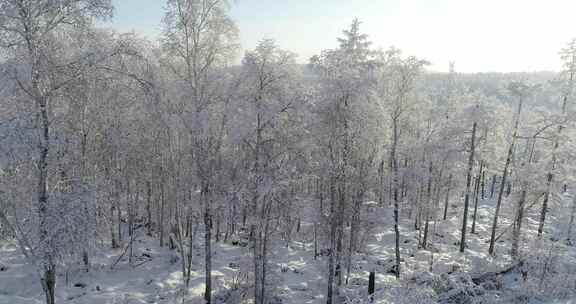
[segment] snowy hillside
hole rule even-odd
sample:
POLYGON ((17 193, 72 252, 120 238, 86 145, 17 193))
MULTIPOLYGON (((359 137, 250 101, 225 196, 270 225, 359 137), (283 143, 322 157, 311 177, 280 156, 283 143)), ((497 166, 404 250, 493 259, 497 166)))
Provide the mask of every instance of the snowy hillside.
MULTIPOLYGON (((369 204, 370 209, 364 209, 366 221, 374 224, 363 248, 353 259, 350 277, 342 289, 342 298, 351 303, 366 303, 369 271, 376 271, 376 290, 373 303, 572 303, 557 298, 576 297, 576 247, 566 244, 561 232, 569 219, 563 211, 551 216, 553 223, 540 242, 536 236, 537 223, 533 220, 537 214, 531 210, 523 237, 522 257, 525 266, 510 268, 514 264, 509 255, 508 235, 498 240, 497 255, 494 259, 486 253, 494 201, 487 199, 479 204, 476 234, 471 234, 465 254, 458 253, 459 208, 451 208, 448 220, 432 223, 433 234, 428 250, 418 249, 418 234, 409 227, 414 224, 404 220, 401 227, 404 275, 398 282, 391 271, 393 266, 394 236, 392 232, 392 207, 369 204)), ((158 247, 158 240, 145 236, 139 229, 131 265, 123 249, 111 250, 101 248, 93 258, 90 271, 86 272, 81 264, 72 265, 58 274, 57 303, 203 303, 204 277, 202 271, 202 243, 195 244, 191 286, 185 291, 183 286, 177 251, 158 247)), ((327 261, 325 255, 314 259, 313 222, 302 222, 301 229, 290 243, 278 242, 271 244, 269 261, 271 298, 270 303, 296 304, 303 303, 316 304, 325 303, 327 261)), ((251 250, 236 241, 214 243, 213 254, 214 303, 225 304, 244 303, 250 299, 250 286, 251 250)), ((25 260, 14 246, 4 241, 0 257, 0 303, 22 304, 43 302, 43 294, 33 268, 25 264, 25 260)), ((572 200, 566 195, 565 202, 572 200)))

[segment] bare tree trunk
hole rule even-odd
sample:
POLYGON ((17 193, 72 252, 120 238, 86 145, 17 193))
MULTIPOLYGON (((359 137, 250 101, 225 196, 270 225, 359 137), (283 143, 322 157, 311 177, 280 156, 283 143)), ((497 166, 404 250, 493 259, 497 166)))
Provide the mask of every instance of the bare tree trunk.
POLYGON ((266 223, 266 227, 262 237, 263 237, 262 244, 262 257, 261 264, 262 262, 261 269, 262 273, 261 274, 261 283, 260 296, 261 302, 262 304, 266 303, 265 291, 266 289, 266 275, 267 253, 267 246, 268 230, 268 226, 269 224, 267 220, 266 223))
MULTIPOLYGON (((406 176, 403 175, 402 178, 402 180, 400 184, 399 195, 399 200, 402 201, 404 200, 406 192, 405 189, 407 188, 406 181, 406 176)), ((407 166, 403 167, 406 168, 406 167, 407 166)))
POLYGON ((432 162, 430 162, 429 169, 429 174, 427 188, 426 200, 425 211, 425 218, 424 233, 422 241, 422 247, 423 249, 427 249, 428 237, 429 226, 430 214, 430 206, 432 193, 432 189, 433 169, 432 162))
MULTIPOLYGON (((130 183, 128 179, 127 182, 127 204, 128 202, 127 209, 128 223, 129 245, 129 265, 132 265, 133 255, 134 228, 135 206, 135 205, 130 196, 132 195, 130 192, 130 183)), ((135 201, 137 195, 137 193, 134 199, 135 201)))
MULTIPOLYGON (((542 205, 539 221, 538 232, 538 236, 542 235, 545 222, 550 194, 551 186, 553 178, 553 174, 552 171, 554 170, 555 162, 555 152, 553 152, 553 154, 552 169, 547 173, 546 184, 546 189, 542 205)), ((556 148, 557 143, 556 142, 554 151, 556 148)))
POLYGON ((485 175, 486 171, 485 169, 487 168, 484 168, 483 172, 482 170, 481 187, 481 199, 484 200, 485 198, 485 191, 486 179, 485 175))
MULTIPOLYGON (((471 231, 474 234, 476 232, 475 230, 477 214, 477 209, 478 207, 480 184, 484 182, 480 180, 482 175, 482 179, 483 181, 484 171, 484 161, 482 160, 480 164, 479 170, 476 182, 474 198, 474 204, 473 221, 471 231)), ((482 191, 482 197, 483 195, 483 189, 482 191)))
POLYGON ((331 175, 330 182, 330 196, 331 200, 330 205, 330 248, 328 266, 328 275, 327 298, 327 304, 333 304, 333 289, 334 285, 335 265, 336 238, 336 228, 337 224, 336 209, 336 199, 335 178, 331 175))
POLYGON ((164 186, 164 182, 162 179, 160 186, 161 186, 160 193, 161 197, 160 198, 160 219, 159 223, 160 243, 160 247, 164 247, 164 223, 165 203, 165 195, 164 186))
POLYGON ((188 233, 189 238, 188 241, 188 246, 189 248, 187 258, 187 267, 185 275, 186 279, 186 280, 185 284, 187 289, 189 286, 190 281, 191 277, 192 262, 193 256, 193 246, 196 234, 197 228, 197 227, 196 223, 191 223, 193 219, 192 220, 192 216, 188 216, 188 220, 189 224, 188 226, 190 230, 188 233))
POLYGON ((474 164, 475 144, 475 140, 477 123, 475 121, 473 124, 471 143, 471 148, 470 155, 468 163, 468 167, 466 183, 466 191, 465 196, 463 216, 461 232, 460 248, 459 252, 464 252, 466 245, 466 234, 468 215, 468 210, 469 206, 471 181, 473 168, 474 164))
POLYGON ((398 143, 398 117, 394 116, 393 119, 393 132, 391 155, 391 163, 393 174, 393 183, 392 181, 393 189, 394 213, 394 221, 395 243, 395 274, 397 279, 399 279, 401 271, 400 264, 400 244, 399 221, 399 209, 398 186, 398 177, 399 179, 398 166, 396 152, 397 147, 398 143))
POLYGON ((567 231, 567 238, 570 242, 571 239, 572 229, 576 215, 576 194, 574 194, 573 197, 573 201, 571 210, 570 219, 567 231))
POLYGON ((146 184, 147 188, 147 203, 146 207, 147 217, 147 234, 148 236, 152 236, 152 211, 151 213, 152 206, 151 208, 152 200, 152 195, 151 184, 148 180, 146 184))
POLYGON ((182 223, 183 211, 178 202, 176 202, 175 221, 173 231, 170 237, 175 239, 175 245, 177 246, 180 256, 181 268, 184 286, 186 288, 185 293, 188 290, 191 277, 191 273, 193 253, 193 245, 197 229, 195 220, 193 224, 193 217, 190 210, 186 210, 188 214, 184 215, 185 223, 182 223))
MULTIPOLYGON (((548 203, 554 175, 554 172, 557 160, 557 151, 559 147, 560 141, 560 136, 564 127, 561 123, 558 127, 556 137, 554 141, 552 153, 552 158, 549 172, 547 173, 546 190, 541 211, 539 224, 538 231, 538 236, 542 235, 546 217, 548 207, 548 203)), ((566 115, 568 96, 569 92, 563 96, 562 111, 562 116, 566 115)), ((575 71, 571 68, 570 75, 569 84, 571 89, 574 79, 574 75, 575 71)), ((574 66, 576 63, 576 57, 572 56, 571 66, 574 66)))
POLYGON ((489 249, 489 254, 494 255, 494 245, 496 234, 497 223, 502 200, 504 192, 505 184, 508 173, 508 168, 510 163, 511 155, 513 150, 511 148, 509 151, 509 156, 506 161, 504 170, 502 176, 502 178, 495 211, 492 227, 491 237, 489 249))
POLYGON ((117 219, 117 224, 116 228, 117 234, 117 240, 119 244, 122 242, 122 231, 121 222, 122 224, 121 217, 121 195, 122 189, 121 191, 120 181, 117 179, 120 177, 116 177, 115 184, 116 190, 115 194, 116 194, 115 200, 114 204, 115 203, 116 207, 115 207, 117 219))
POLYGON ((516 115, 517 115, 512 136, 512 140, 508 150, 507 157, 504 168, 501 181, 500 188, 496 205, 492 227, 490 243, 489 248, 489 254, 494 256, 494 251, 496 236, 496 232, 498 220, 499 213, 506 184, 509 170, 509 166, 511 162, 514 151, 514 147, 516 142, 523 100, 520 99, 516 115))
POLYGON ((443 220, 446 220, 447 218, 447 212, 448 210, 450 193, 452 181, 452 174, 450 174, 448 180, 447 189, 445 198, 444 211, 443 216, 443 220))
POLYGON ((202 196, 204 204, 204 226, 205 232, 204 236, 205 248, 205 286, 204 299, 207 304, 211 303, 212 284, 211 275, 212 264, 211 245, 211 219, 210 192, 209 185, 205 184, 202 187, 202 196))
POLYGON ((369 166, 364 161, 361 165, 360 174, 358 184, 359 189, 356 192, 354 199, 354 208, 351 223, 350 238, 348 254, 347 261, 347 266, 346 285, 348 285, 351 269, 352 260, 352 256, 357 246, 357 238, 359 227, 360 219, 361 205, 362 199, 364 195, 364 190, 365 184, 364 176, 367 172, 363 169, 369 166))
POLYGON ((513 225, 512 240, 512 245, 511 256, 515 259, 517 259, 519 255, 520 238, 522 221, 523 221, 524 208, 527 190, 527 184, 528 183, 524 182, 522 187, 522 191, 520 199, 518 202, 516 213, 513 225))
MULTIPOLYGON (((339 188, 339 204, 338 217, 339 219, 337 235, 337 256, 336 263, 337 285, 342 286, 343 271, 342 267, 344 230, 346 200, 348 200, 348 193, 349 189, 348 184, 348 167, 350 164, 351 141, 349 127, 349 119, 346 115, 348 114, 349 98, 347 94, 344 98, 344 141, 343 146, 342 161, 339 168, 340 172, 339 181, 340 179, 339 188)), ((339 294, 339 289, 337 289, 337 294, 339 294)))
POLYGON ((215 236, 215 242, 219 242, 220 240, 220 230, 221 212, 220 208, 217 208, 215 212, 216 214, 216 218, 215 229, 216 227, 215 236))
MULTIPOLYGON (((394 188, 393 183, 393 177, 389 177, 388 180, 388 189, 389 187, 388 196, 388 204, 389 206, 393 204, 394 199, 393 192, 394 192, 393 189, 394 188)), ((392 167, 392 165, 389 166, 392 167)))
MULTIPOLYGON (((42 80, 39 53, 39 51, 31 40, 28 40, 28 54, 31 58, 31 80, 32 90, 31 94, 38 108, 39 130, 39 144, 38 142, 39 155, 37 164, 38 168, 37 201, 38 200, 39 231, 40 241, 48 243, 43 245, 47 247, 49 253, 43 253, 42 259, 45 264, 43 277, 41 281, 46 297, 47 304, 54 304, 55 278, 56 267, 51 251, 53 250, 51 242, 48 238, 48 206, 49 202, 47 181, 49 171, 48 164, 48 160, 50 144, 50 123, 48 109, 48 100, 42 91, 42 80)), ((24 14, 30 13, 25 10, 24 14)))
MULTIPOLYGON (((336 274, 337 286, 342 286, 342 266, 343 248, 344 228, 344 224, 345 200, 346 190, 345 181, 340 181, 338 192, 339 193, 338 200, 338 216, 337 214, 338 222, 336 240, 336 261, 335 270, 336 274)), ((339 289, 336 290, 337 294, 339 294, 339 289)))
MULTIPOLYGON (((261 236, 259 231, 255 231, 255 236, 253 241, 254 245, 254 284, 254 304, 262 304, 262 299, 260 298, 261 284, 262 280, 261 275, 262 271, 261 270, 261 261, 262 257, 260 252, 261 240, 261 236)), ((258 230, 258 228, 255 229, 258 230)))
POLYGON ((317 225, 315 222, 313 227, 314 243, 314 260, 316 260, 318 256, 318 247, 317 230, 317 225))
POLYGON ((370 271, 369 276, 368 290, 368 294, 370 298, 370 302, 373 302, 373 296, 375 289, 375 273, 374 271, 370 271))
POLYGON ((260 302, 257 302, 257 304, 266 304, 266 278, 267 254, 268 244, 269 228, 270 220, 271 202, 262 207, 264 208, 263 215, 264 225, 261 236, 261 254, 260 264, 261 274, 260 276, 261 280, 260 285, 259 296, 260 302))
POLYGON ((491 190, 490 194, 490 198, 494 198, 493 197, 495 191, 496 177, 497 177, 495 173, 492 178, 491 190))
POLYGON ((380 205, 384 204, 384 164, 385 162, 384 157, 380 162, 378 169, 378 176, 379 180, 378 189, 378 202, 380 205))
POLYGON ((46 299, 46 304, 55 304, 55 294, 56 272, 56 267, 54 263, 50 260, 48 265, 44 266, 44 273, 41 279, 41 283, 46 299))
POLYGON ((116 236, 114 222, 114 212, 116 208, 115 203, 115 202, 110 204, 110 223, 111 243, 111 247, 114 249, 119 247, 119 245, 116 236))
POLYGON ((266 196, 263 199, 260 210, 257 210, 258 216, 260 220, 255 226, 256 228, 254 240, 254 274, 255 278, 254 293, 254 304, 266 304, 266 275, 267 253, 267 247, 269 230, 271 203, 266 196))

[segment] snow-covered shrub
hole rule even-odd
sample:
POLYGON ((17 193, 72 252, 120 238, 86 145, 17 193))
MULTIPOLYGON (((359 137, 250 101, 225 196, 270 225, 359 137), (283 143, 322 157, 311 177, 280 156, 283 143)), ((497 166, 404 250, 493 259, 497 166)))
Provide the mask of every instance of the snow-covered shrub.
POLYGON ((437 297, 433 289, 425 286, 420 286, 412 282, 393 282, 391 283, 387 283, 376 291, 375 294, 369 297, 366 289, 356 289, 345 291, 344 294, 345 304, 430 304, 437 303, 437 297))
POLYGON ((569 249, 559 243, 553 242, 549 243, 542 240, 538 240, 533 244, 532 249, 525 254, 522 270, 523 275, 522 290, 532 297, 540 297, 560 299, 564 299, 573 298, 576 294, 574 290, 576 286, 576 268, 574 259, 569 253, 569 249))
POLYGON ((420 286, 425 290, 427 289, 433 292, 439 302, 448 304, 451 303, 475 303, 477 298, 482 298, 486 293, 486 284, 493 284, 492 289, 500 289, 500 287, 497 280, 486 280, 482 282, 476 282, 469 274, 461 272, 449 273, 451 274, 445 273, 438 275, 423 271, 409 280, 416 286, 420 286))
MULTIPOLYGON (((69 185, 64 189, 51 193, 45 219, 47 230, 47 235, 42 238, 37 234, 28 235, 28 239, 33 239, 37 245, 35 254, 38 258, 48 256, 58 263, 65 264, 78 258, 85 251, 89 250, 93 245, 96 224, 95 220, 96 208, 90 187, 80 183, 74 183, 69 185)), ((35 217, 29 219, 36 222, 40 220, 35 217)))

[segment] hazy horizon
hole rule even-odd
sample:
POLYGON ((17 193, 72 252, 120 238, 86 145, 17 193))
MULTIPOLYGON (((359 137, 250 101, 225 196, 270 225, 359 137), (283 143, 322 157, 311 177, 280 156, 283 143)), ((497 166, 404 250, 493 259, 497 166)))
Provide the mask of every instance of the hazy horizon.
MULTIPOLYGON (((447 71, 449 61, 455 61, 457 72, 516 72, 557 71, 561 68, 558 53, 575 34, 568 25, 571 12, 576 11, 576 2, 559 0, 545 1, 529 1, 511 0, 504 2, 495 0, 477 1, 438 0, 379 1, 363 0, 352 1, 336 0, 327 1, 323 0, 309 1, 298 0, 282 1, 237 0, 232 3, 231 14, 240 31, 242 51, 253 48, 262 38, 274 38, 280 46, 297 53, 299 62, 304 64, 313 55, 318 54, 321 50, 337 47, 336 39, 356 16, 362 23, 361 30, 369 35, 374 47, 386 49, 391 46, 399 48, 407 55, 413 55, 426 59, 432 63, 428 70, 441 72, 447 71)), ((164 12, 164 1, 152 0, 114 0, 115 14, 113 21, 103 25, 122 32, 133 31, 152 40, 158 39, 161 29, 161 23, 164 12)))

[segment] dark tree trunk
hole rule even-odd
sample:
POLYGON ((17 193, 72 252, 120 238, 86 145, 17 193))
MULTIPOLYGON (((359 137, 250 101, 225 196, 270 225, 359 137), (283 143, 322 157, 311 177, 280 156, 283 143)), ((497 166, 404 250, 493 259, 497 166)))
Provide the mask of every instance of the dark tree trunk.
POLYGON ((372 297, 374 293, 375 289, 375 272, 373 271, 372 270, 369 274, 368 290, 368 294, 370 298, 370 301, 373 302, 373 298, 372 297))
POLYGON ((423 249, 427 249, 427 244, 429 227, 430 213, 430 206, 432 194, 432 189, 433 169, 432 162, 430 162, 429 169, 429 174, 427 188, 426 200, 425 213, 425 222, 424 233, 422 243, 422 247, 423 249))
MULTIPOLYGON (((541 211, 539 224, 538 231, 538 236, 542 235, 546 217, 548 207, 548 203, 553 180, 554 176, 554 171, 556 166, 557 158, 557 151, 559 147, 560 143, 560 136, 564 127, 561 123, 558 127, 556 137, 554 141, 552 153, 552 158, 550 167, 549 171, 547 175, 546 186, 546 190, 544 199, 541 211)), ((568 97, 567 93, 563 97, 562 108, 562 116, 566 116, 568 97)), ((570 71, 570 78, 569 83, 571 87, 574 79, 574 71, 572 68, 570 71)), ((574 65, 576 59, 573 55, 571 64, 574 65)))
POLYGON ((396 152, 398 141, 399 134, 398 133, 398 122, 396 116, 393 120, 393 136, 391 154, 391 163, 393 175, 392 183, 393 189, 394 215, 394 222, 395 244, 395 275, 398 280, 401 272, 400 263, 401 258, 400 255, 400 244, 399 221, 399 205, 398 180, 399 176, 397 159, 396 152))
POLYGON ((470 155, 468 163, 468 167, 466 183, 466 191, 465 196, 463 218, 461 232, 460 248, 460 252, 464 252, 466 245, 466 230, 467 226, 468 212, 470 196, 470 192, 472 173, 473 168, 474 164, 475 144, 475 139, 477 123, 475 121, 473 124, 471 143, 471 148, 470 155))
POLYGON ((540 216, 538 230, 538 236, 542 235, 546 217, 547 212, 550 193, 551 184, 553 179, 553 175, 550 171, 547 175, 546 186, 546 190, 543 201, 540 216))
POLYGON ((111 203, 110 206, 110 217, 111 223, 110 223, 111 243, 111 247, 114 249, 119 247, 119 245, 116 236, 114 225, 114 212, 116 208, 115 205, 115 203, 111 203))
POLYGON ((450 174, 448 180, 447 189, 445 199, 444 209, 443 216, 443 220, 446 220, 447 218, 447 212, 448 210, 450 193, 452 181, 452 174, 450 174))
POLYGON ((56 275, 56 271, 54 263, 51 260, 46 267, 45 265, 44 273, 41 282, 42 287, 45 294, 46 300, 46 304, 55 304, 55 293, 56 275))
POLYGON ((509 166, 511 162, 514 151, 514 147, 517 139, 518 133, 518 128, 522 109, 522 105, 523 101, 520 99, 518 107, 516 120, 514 126, 511 143, 509 147, 506 160, 501 182, 493 220, 489 250, 489 255, 494 255, 494 251, 498 218, 503 196, 505 186, 507 182, 507 178, 509 171, 509 166))
POLYGON ((147 203, 146 207, 147 219, 147 234, 148 236, 152 236, 152 210, 151 212, 152 206, 151 208, 152 200, 152 195, 151 184, 148 180, 146 184, 147 188, 147 203))
POLYGON ((164 183, 165 182, 161 181, 161 185, 160 194, 161 195, 160 202, 160 219, 159 223, 160 243, 160 247, 164 247, 164 223, 165 203, 165 198, 164 183))
POLYGON ((482 183, 480 177, 481 175, 483 179, 484 173, 484 161, 482 160, 480 164, 480 166, 478 176, 476 182, 474 198, 475 202, 474 203, 473 222, 472 224, 471 233, 475 233, 476 220, 477 216, 477 212, 479 197, 479 193, 480 183, 482 183))
POLYGON ((205 248, 205 286, 204 299, 206 304, 210 304, 211 302, 212 285, 211 274, 212 265, 211 252, 211 225, 212 227, 211 218, 210 202, 209 193, 209 185, 202 185, 202 195, 204 203, 204 224, 205 232, 204 236, 205 248))
POLYGON ((517 259, 519 254, 520 240, 521 229, 524 213, 524 208, 526 196, 527 188, 526 190, 527 185, 523 185, 522 190, 521 196, 517 207, 517 211, 513 225, 513 230, 512 245, 511 256, 515 259, 517 259))
POLYGON ((482 172, 481 187, 481 199, 484 200, 485 198, 485 179, 486 181, 485 175, 485 171, 487 170, 483 170, 482 172))
POLYGON ((490 197, 492 200, 495 191, 495 187, 496 181, 497 176, 494 174, 492 178, 491 188, 490 197))
POLYGON ((328 266, 328 281, 327 300, 326 304, 333 304, 333 289, 334 285, 335 265, 336 237, 336 228, 337 224, 336 209, 336 193, 334 177, 331 177, 330 182, 330 196, 331 200, 330 205, 330 248, 328 266))

